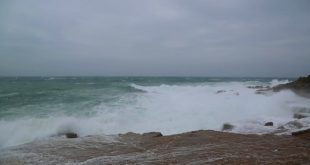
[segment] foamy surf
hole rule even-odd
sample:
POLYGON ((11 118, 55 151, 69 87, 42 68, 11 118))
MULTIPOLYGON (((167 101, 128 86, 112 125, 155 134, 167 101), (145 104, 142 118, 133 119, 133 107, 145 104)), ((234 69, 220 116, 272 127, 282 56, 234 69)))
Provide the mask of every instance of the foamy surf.
MULTIPOLYGON (((266 82, 255 80, 238 81, 202 80, 192 82, 187 80, 182 83, 169 81, 169 83, 161 80, 154 84, 145 83, 151 80, 146 81, 116 80, 123 83, 116 87, 114 83, 106 85, 106 80, 91 80, 95 83, 85 85, 76 83, 80 79, 74 80, 70 80, 69 86, 73 84, 78 85, 78 90, 74 91, 70 88, 67 93, 62 93, 62 95, 76 95, 86 97, 85 94, 90 95, 90 99, 81 103, 81 98, 75 102, 68 102, 58 110, 53 107, 53 103, 44 103, 45 108, 53 112, 41 116, 31 109, 24 109, 34 113, 23 117, 5 118, 0 119, 0 148, 18 145, 40 139, 55 137, 62 132, 74 132, 83 137, 88 135, 113 134, 132 132, 140 133, 154 131, 162 132, 165 135, 167 135, 203 129, 208 130, 221 130, 224 123, 230 123, 235 126, 232 132, 261 134, 276 131, 278 127, 296 119, 293 118, 295 111, 301 108, 310 109, 310 104, 309 99, 300 97, 290 91, 284 91, 267 95, 256 94, 254 89, 248 88, 248 86, 255 85, 266 85, 271 86, 288 82, 288 80, 271 80, 266 82), (68 112, 60 109, 67 110, 68 107, 77 107, 81 105, 87 105, 87 109, 73 109, 68 112), (89 102, 95 98, 99 101, 88 107, 89 102), (264 123, 272 121, 274 125, 270 127, 264 126, 264 123), (93 86, 100 88, 94 92, 93 86), (99 85, 105 82, 104 86, 99 85), (96 93, 95 97, 92 93, 96 93)), ((309 117, 304 119, 300 120, 303 128, 309 127, 309 117)), ((65 81, 65 79, 57 80, 53 81, 65 81)), ((36 106, 31 106, 31 108, 39 108, 36 106)), ((301 128, 291 128, 290 130, 297 129, 301 128)))

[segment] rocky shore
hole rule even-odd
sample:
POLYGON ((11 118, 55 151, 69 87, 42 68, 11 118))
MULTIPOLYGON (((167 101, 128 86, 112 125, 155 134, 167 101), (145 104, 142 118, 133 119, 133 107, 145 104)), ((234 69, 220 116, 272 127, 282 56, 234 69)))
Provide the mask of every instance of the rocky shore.
POLYGON ((296 91, 302 91, 306 93, 310 92, 310 75, 306 76, 308 77, 301 77, 297 79, 297 80, 286 84, 282 84, 277 86, 272 89, 275 91, 280 91, 278 90, 288 89, 296 91))
POLYGON ((67 164, 81 164, 85 165, 114 164, 239 164, 310 164, 310 135, 309 131, 300 136, 252 135, 247 135, 213 131, 203 130, 167 136, 163 136, 159 133, 154 132, 143 134, 129 133, 112 136, 90 136, 71 139, 64 138, 45 141, 38 141, 12 148, 10 152, 2 153, 0 159, 0 164, 67 164), (9 154, 13 151, 19 154, 9 154))
MULTIPOLYGON (((276 131, 261 135, 247 134, 238 134, 229 132, 234 129, 234 125, 227 123, 223 123, 222 131, 200 130, 174 135, 164 136, 159 132, 153 132, 142 134, 130 133, 115 135, 98 135, 79 137, 75 132, 62 133, 61 136, 56 136, 41 140, 36 140, 30 143, 10 148, 0 151, 0 164, 17 165, 32 164, 73 164, 90 165, 113 164, 237 164, 310 164, 310 128, 303 128, 303 122, 308 121, 310 112, 309 109, 299 109, 294 115, 295 120, 287 123, 277 128, 276 131)), ((293 90, 296 94, 307 97, 310 96, 310 76, 300 78, 293 82, 273 87, 251 87, 259 93, 268 92, 277 92, 283 90, 293 90)), ((274 123, 271 120, 263 125, 267 127, 273 127, 274 123)))
POLYGON ((290 90, 297 94, 298 95, 304 97, 310 98, 310 75, 306 76, 308 77, 300 77, 296 80, 292 82, 285 84, 281 84, 271 88, 269 87, 264 87, 258 86, 256 87, 257 91, 255 91, 259 94, 270 91, 275 92, 277 92, 285 90, 290 90))

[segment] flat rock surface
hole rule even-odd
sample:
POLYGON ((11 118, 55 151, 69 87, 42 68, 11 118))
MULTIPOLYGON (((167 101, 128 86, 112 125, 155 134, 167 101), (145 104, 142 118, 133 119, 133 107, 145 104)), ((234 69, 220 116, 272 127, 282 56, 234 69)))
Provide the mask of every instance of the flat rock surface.
POLYGON ((122 134, 115 136, 105 136, 103 135, 83 137, 74 139, 49 139, 30 143, 2 151, 0 154, 0 164, 75 164, 172 164, 310 164, 310 142, 308 138, 297 136, 256 135, 248 135, 211 131, 194 131, 192 132, 167 136, 144 136, 140 134, 130 133, 122 134))

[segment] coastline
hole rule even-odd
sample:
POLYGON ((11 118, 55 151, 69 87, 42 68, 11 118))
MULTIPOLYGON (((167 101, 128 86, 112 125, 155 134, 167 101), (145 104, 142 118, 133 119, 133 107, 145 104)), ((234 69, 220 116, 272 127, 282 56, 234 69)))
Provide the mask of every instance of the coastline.
MULTIPOLYGON (((106 164, 306 164, 310 163, 310 130, 304 122, 308 123, 310 115, 309 109, 302 107, 294 111, 294 120, 288 122, 282 125, 274 125, 272 119, 261 126, 268 128, 277 128, 273 132, 258 134, 235 133, 231 132, 234 128, 234 123, 223 123, 223 131, 205 130, 194 131, 163 136, 160 132, 153 132, 141 134, 129 132, 124 134, 110 135, 98 135, 80 136, 75 132, 64 132, 55 136, 41 139, 37 139, 29 143, 0 149, 0 164, 17 165, 44 164, 48 165, 57 164, 77 164, 81 165, 106 164)), ((284 90, 290 90, 298 94, 301 90, 308 94, 308 85, 302 78, 287 84, 270 87, 259 86, 249 87, 255 89, 258 94, 265 94, 268 92, 278 92, 284 90)), ((220 95, 226 92, 225 90, 219 90, 214 95, 220 95)))
POLYGON ((207 130, 200 130, 167 136, 163 136, 159 133, 154 132, 142 134, 130 133, 115 135, 97 135, 71 139, 59 138, 37 141, 11 148, 10 151, 17 151, 18 154, 11 154, 7 152, 0 157, 0 164, 41 164, 38 162, 44 162, 44 164, 81 164, 85 165, 100 164, 207 164, 302 164, 306 164, 310 162, 310 133, 303 134, 305 136, 273 135, 267 134, 261 135, 247 134, 249 135, 207 130))

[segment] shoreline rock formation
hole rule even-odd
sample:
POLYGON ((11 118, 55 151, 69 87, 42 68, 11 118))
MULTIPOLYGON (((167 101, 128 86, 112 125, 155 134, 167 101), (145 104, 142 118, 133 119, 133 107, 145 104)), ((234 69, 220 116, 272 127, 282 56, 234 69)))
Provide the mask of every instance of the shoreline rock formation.
POLYGON ((17 151, 25 156, 20 157, 16 154, 8 155, 0 155, 0 164, 36 164, 39 162, 44 162, 44 164, 63 164, 67 163, 88 165, 99 164, 239 164, 308 164, 310 161, 310 140, 304 137, 309 137, 310 133, 306 131, 301 133, 297 133, 293 136, 259 135, 248 135, 205 130, 200 130, 179 134, 166 136, 162 136, 161 133, 156 132, 141 134, 133 133, 119 134, 118 136, 112 135, 107 136, 101 135, 82 137, 75 139, 70 139, 64 138, 56 140, 49 140, 29 143, 13 148, 13 151, 17 151))
POLYGON ((301 77, 294 81, 286 84, 282 84, 274 87, 271 89, 275 92, 277 92, 283 90, 291 90, 297 94, 304 97, 310 97, 310 75, 306 76, 308 77, 301 77))

